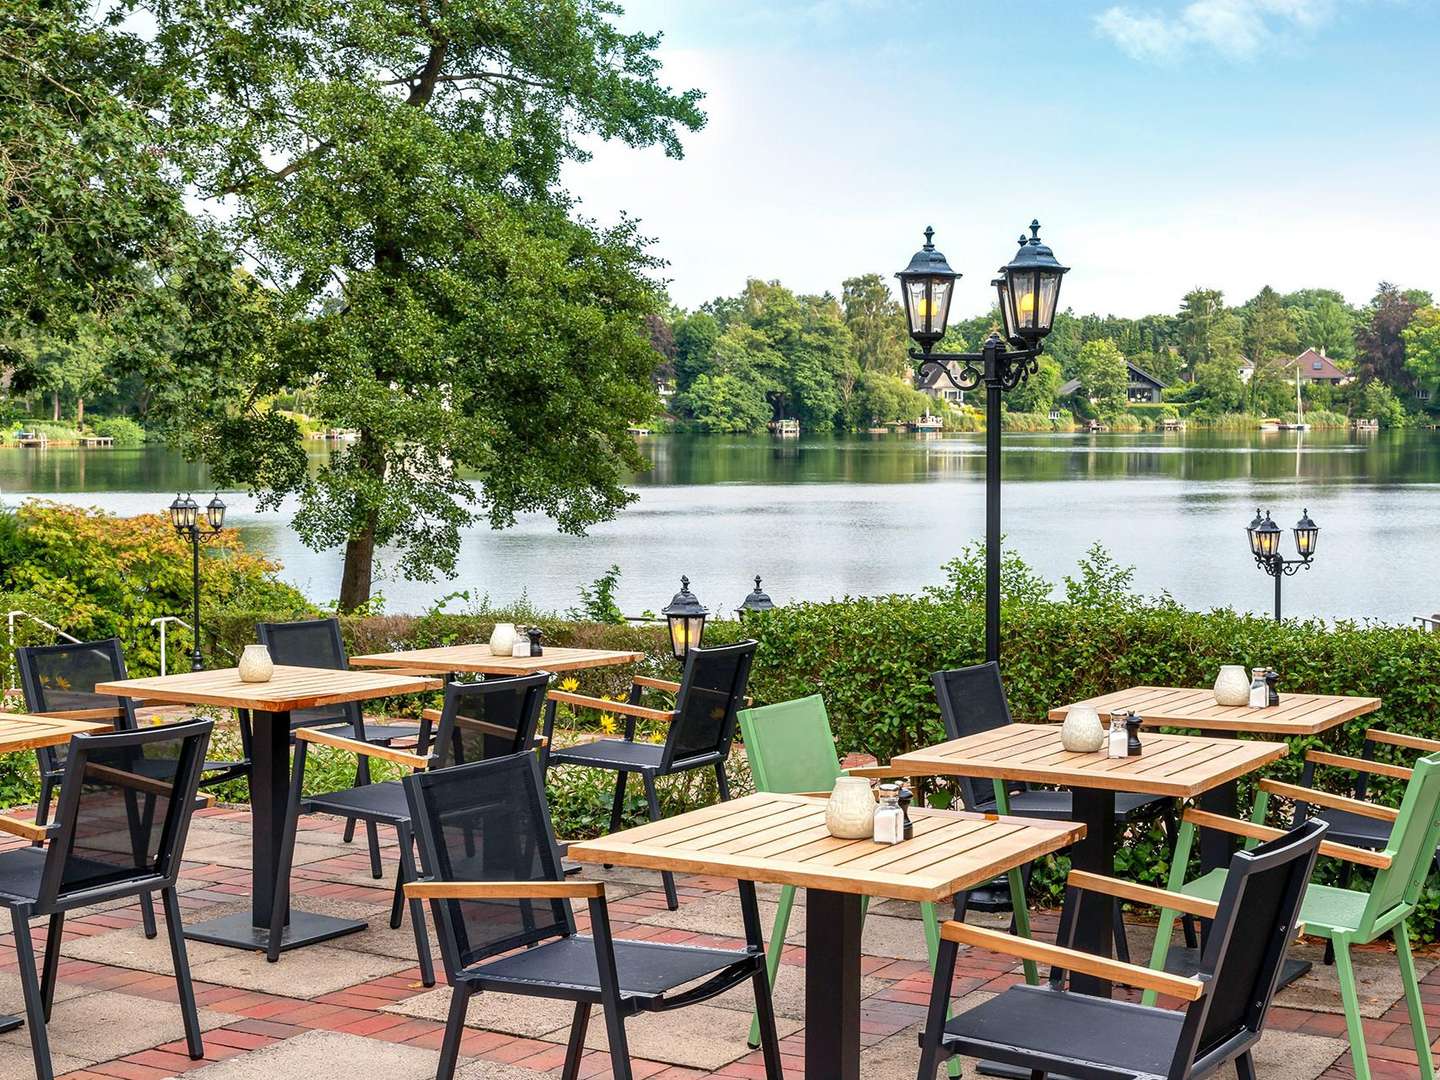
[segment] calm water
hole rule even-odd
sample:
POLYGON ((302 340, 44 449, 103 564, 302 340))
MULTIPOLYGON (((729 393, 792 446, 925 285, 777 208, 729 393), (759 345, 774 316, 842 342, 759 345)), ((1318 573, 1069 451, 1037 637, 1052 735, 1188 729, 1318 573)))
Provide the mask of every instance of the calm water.
MULTIPOLYGON (((417 611, 458 588, 503 602, 524 594, 544 608, 563 608, 574 602, 576 587, 616 563, 622 567, 621 603, 631 613, 667 603, 682 570, 711 609, 737 604, 758 572, 775 600, 914 591, 940 580, 940 565, 983 531, 983 436, 963 435, 928 440, 898 436, 810 437, 785 443, 765 437, 653 437, 640 440, 653 468, 632 480, 639 501, 583 539, 560 535, 542 518, 529 518, 505 533, 477 527, 465 536, 455 582, 415 583, 387 576, 378 584, 390 611, 417 611)), ((1440 609, 1440 587, 1431 571, 1440 519, 1440 434, 1425 432, 1365 435, 1324 432, 1228 435, 1196 432, 1178 435, 1006 435, 1004 519, 1009 544, 1056 583, 1096 539, 1123 562, 1134 564, 1142 592, 1167 591, 1187 606, 1269 610, 1272 584, 1250 561, 1243 531, 1257 504, 1270 509, 1286 530, 1307 506, 1322 529, 1316 564, 1285 583, 1287 613, 1400 621, 1440 609)), ((0 491, 8 502, 35 494, 129 515, 165 507, 176 489, 205 488, 204 472, 161 449, 105 451, 0 449, 0 491)), ((332 599, 338 591, 340 553, 308 551, 288 528, 289 513, 259 514, 248 496, 231 492, 225 498, 246 542, 283 562, 285 577, 317 599, 332 599)))

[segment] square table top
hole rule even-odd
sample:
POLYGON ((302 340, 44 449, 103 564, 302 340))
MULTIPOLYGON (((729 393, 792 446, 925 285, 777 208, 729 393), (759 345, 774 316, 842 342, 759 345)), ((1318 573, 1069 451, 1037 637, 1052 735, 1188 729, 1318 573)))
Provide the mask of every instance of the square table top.
POLYGON ((1085 835, 1085 826, 1079 823, 910 808, 915 836, 897 845, 830 837, 825 824, 827 799, 793 794, 757 793, 569 846, 568 858, 581 862, 719 875, 752 881, 918 901, 941 901, 1014 867, 1070 845, 1085 835))
POLYGON ((96 685, 95 693, 144 699, 148 701, 237 708, 265 712, 288 712, 306 708, 440 689, 441 680, 385 673, 275 665, 272 678, 266 682, 244 682, 239 679, 238 669, 231 668, 107 682, 96 685))
POLYGON ((543 670, 556 673, 637 662, 645 658, 645 654, 637 652, 545 646, 543 654, 537 657, 494 656, 488 644, 479 643, 363 655, 349 658, 350 666, 360 668, 380 668, 417 673, 443 675, 454 672, 494 675, 521 675, 543 670))
MULTIPOLYGON (((1212 689, 1137 686, 1074 703, 1090 705, 1104 718, 1111 709, 1128 708, 1138 713, 1146 724, 1214 731, 1292 736, 1315 735, 1353 719, 1376 711, 1383 705, 1380 698, 1302 693, 1281 693, 1279 706, 1253 710, 1247 706, 1224 706, 1216 704, 1212 689)), ((1062 721, 1071 705, 1051 709, 1049 719, 1062 721)))
POLYGON ((39 715, 0 713, 0 753, 14 752, 66 744, 74 734, 90 734, 109 731, 113 727, 109 723, 56 718, 39 715))
POLYGON ((959 775, 1190 798, 1287 756, 1287 744, 1145 732, 1141 756, 1111 759, 1103 752, 1083 753, 1064 751, 1060 739, 1060 725, 1013 724, 897 756, 889 764, 913 771, 914 775, 959 775))

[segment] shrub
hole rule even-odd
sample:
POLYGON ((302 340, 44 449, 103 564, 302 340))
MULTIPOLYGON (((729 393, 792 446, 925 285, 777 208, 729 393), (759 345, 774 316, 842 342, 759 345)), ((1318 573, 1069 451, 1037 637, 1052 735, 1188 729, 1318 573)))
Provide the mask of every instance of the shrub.
POLYGON ((123 448, 141 446, 147 437, 144 429, 136 420, 127 417, 102 418, 94 423, 94 431, 97 436, 113 438, 115 446, 123 448))

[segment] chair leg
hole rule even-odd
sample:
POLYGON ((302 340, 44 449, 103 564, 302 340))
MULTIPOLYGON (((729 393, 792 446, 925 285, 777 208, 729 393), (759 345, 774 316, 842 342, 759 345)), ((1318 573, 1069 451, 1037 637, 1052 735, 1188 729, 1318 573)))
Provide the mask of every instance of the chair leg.
MULTIPOLYGON (((1149 965, 1152 970, 1163 971, 1170 946, 1177 913, 1174 909, 1162 909, 1149 965)), ((1158 996, 1155 991, 1147 990, 1142 993, 1141 1004, 1154 1005, 1158 996)))
POLYGON ((158 932, 155 915, 153 893, 143 893, 140 898, 139 902, 141 913, 143 933, 146 938, 152 940, 158 936, 158 932))
POLYGON ((1128 946, 1128 940, 1123 920, 1122 902, 1117 898, 1113 904, 1112 922, 1116 960, 1126 963, 1130 963, 1130 954, 1128 946))
POLYGON ((36 1080, 54 1080, 41 987, 37 976, 35 959, 29 926, 29 907, 11 908, 12 927, 14 932, 18 971, 22 987, 36 1076, 36 1080))
MULTIPOLYGON (((618 771, 612 805, 609 833, 614 833, 620 831, 623 820, 625 790, 627 785, 628 772, 618 771)), ((604 869, 610 869, 613 864, 604 864, 604 869)))
MULTIPOLYGON (((409 900, 410 915, 417 948, 423 986, 433 987, 436 981, 429 943, 425 915, 425 904, 419 899, 409 900)), ((403 880, 417 880, 419 876, 415 861, 413 837, 409 825, 398 825, 401 866, 401 876, 403 880)))
POLYGON ((1235 1068, 1238 1080, 1256 1080, 1256 1072, 1251 1052, 1247 1050, 1235 1058, 1235 1068))
MULTIPOLYGON (((1013 869, 1008 872, 1007 878, 1012 907, 1011 933, 1016 936, 1030 939, 1031 935, 1028 908, 1028 882, 1035 863, 1027 863, 1024 869, 1013 869)), ((1038 966, 1034 960, 1023 960, 1022 965, 1027 985, 1039 985, 1038 966)))
POLYGON ((1359 1010, 1358 991, 1350 954, 1349 942, 1342 939, 1337 941, 1335 950, 1337 973, 1356 1080, 1371 1080, 1363 1029, 1363 1021, 1359 1010))
POLYGON ((468 1002, 473 990, 463 981, 457 981, 454 987, 436 1073, 436 1080, 452 1080, 457 1066, 461 1041, 464 1033, 468 1002))
POLYGON ((173 967, 186 1035, 187 1049, 191 1060, 201 1060, 204 1055, 203 1041, 186 949, 181 913, 176 892, 173 887, 163 891, 162 895, 173 967))
POLYGON ((925 1026, 921 1039, 922 1053, 916 1080, 935 1080, 935 1074, 943 1053, 941 1042, 946 1018, 950 1008, 950 990, 959 946, 953 941, 941 940, 938 947, 932 980, 932 987, 925 1026))
MULTIPOLYGON (((921 905, 922 922, 926 943, 928 963, 933 974, 936 966, 940 942, 938 912, 935 904, 927 902, 921 905)), ((952 1057, 948 1060, 947 1073, 950 1078, 958 1078, 961 1074, 961 1065, 958 1058, 952 1057)), ((953 1006, 947 1002, 945 1015, 948 1020, 953 1013, 953 1006)), ((1029 936, 1028 925, 1024 936, 1029 936)), ((968 894, 964 903, 968 904, 968 894)))
MULTIPOLYGON (((649 808, 649 815, 652 822, 661 820, 661 814, 656 786, 656 781, 653 774, 647 772, 642 774, 649 808)), ((668 908, 673 911, 678 909, 678 901, 673 874, 669 871, 662 871, 661 874, 668 908)))
POLYGON ((41 979, 41 987, 45 1018, 48 1023, 52 1013, 54 993, 63 937, 64 912, 56 912, 50 916, 47 934, 41 979))
POLYGON ((765 1069, 766 1080, 783 1080, 783 1071, 769 978, 765 968, 757 968, 752 978, 755 1000, 755 1008, 765 1069))
POLYGON ((404 879, 405 881, 403 865, 397 867, 396 878, 392 901, 390 920, 390 927, 397 930, 402 924, 405 901, 403 889, 404 879))
POLYGON ((1408 935, 1408 925, 1403 920, 1393 929, 1403 988, 1419 1065, 1420 1080, 1433 1080, 1434 1074, 1433 1061, 1423 1008, 1408 935))
MULTIPOLYGON (((50 802, 52 797, 54 780, 49 774, 42 772, 40 782, 36 813, 34 819, 36 825, 43 826, 47 824, 48 820, 50 802)), ((43 846, 43 841, 36 841, 33 846, 39 847, 43 846)))
MULTIPOLYGON (((775 920, 767 948, 767 973, 768 983, 772 988, 775 982, 788 928, 788 924, 796 894, 796 886, 782 886, 775 920)), ((753 1050, 760 1048, 760 1033, 758 1012, 752 1012, 752 1021, 747 1041, 749 1048, 753 1050)))
POLYGON ((561 1080, 578 1080, 580 1066, 583 1055, 585 1038, 592 1006, 590 1002, 577 1002, 575 1006, 564 1065, 562 1071, 561 1080))
POLYGON ((730 794, 727 776, 726 775, 724 761, 715 763, 715 771, 717 782, 717 787, 720 801, 728 801, 730 798, 730 794))

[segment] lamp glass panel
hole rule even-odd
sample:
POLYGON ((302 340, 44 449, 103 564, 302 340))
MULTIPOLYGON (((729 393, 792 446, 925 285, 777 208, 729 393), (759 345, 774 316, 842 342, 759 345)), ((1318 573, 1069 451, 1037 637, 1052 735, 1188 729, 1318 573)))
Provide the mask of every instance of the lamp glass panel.
POLYGON ((210 501, 206 508, 207 522, 213 530, 218 531, 223 528, 226 506, 217 499, 210 501))
POLYGON ((1251 550, 1253 555, 1258 556, 1263 554, 1259 535, 1257 528, 1248 528, 1247 531, 1251 550))
POLYGON ((904 283, 904 299, 911 335, 924 335, 927 331, 931 305, 931 301, 928 292, 928 279, 908 279, 904 283))
POLYGON ((1304 528, 1295 528, 1294 533, 1297 552, 1303 557, 1313 556, 1318 538, 1318 529, 1304 528))
POLYGON ((1017 337, 1013 311, 1010 304, 1009 288, 1006 280, 1003 276, 995 280, 995 285, 997 289, 1000 310, 1006 339, 1010 340, 1017 337))
POLYGON ((932 278, 931 299, 931 324, 928 332, 943 336, 948 320, 948 309, 951 303, 953 280, 948 278, 932 278))
POLYGON ((182 501, 180 509, 180 527, 191 528, 195 526, 198 514, 198 506, 193 499, 187 497, 182 501))
POLYGON ((1037 297, 1038 287, 1036 279, 1038 275, 1032 271, 1015 271, 1008 274, 1014 315, 1014 321, 1018 331, 1033 330, 1037 325, 1037 297))
POLYGON ((1037 329, 1047 334, 1053 324, 1058 298, 1058 294, 1062 275, 1051 270, 1037 273, 1039 279, 1037 307, 1037 329))
POLYGON ((1280 533, 1278 529, 1271 528, 1257 530, 1257 536, 1259 540, 1262 556, 1272 557, 1277 553, 1280 533))

